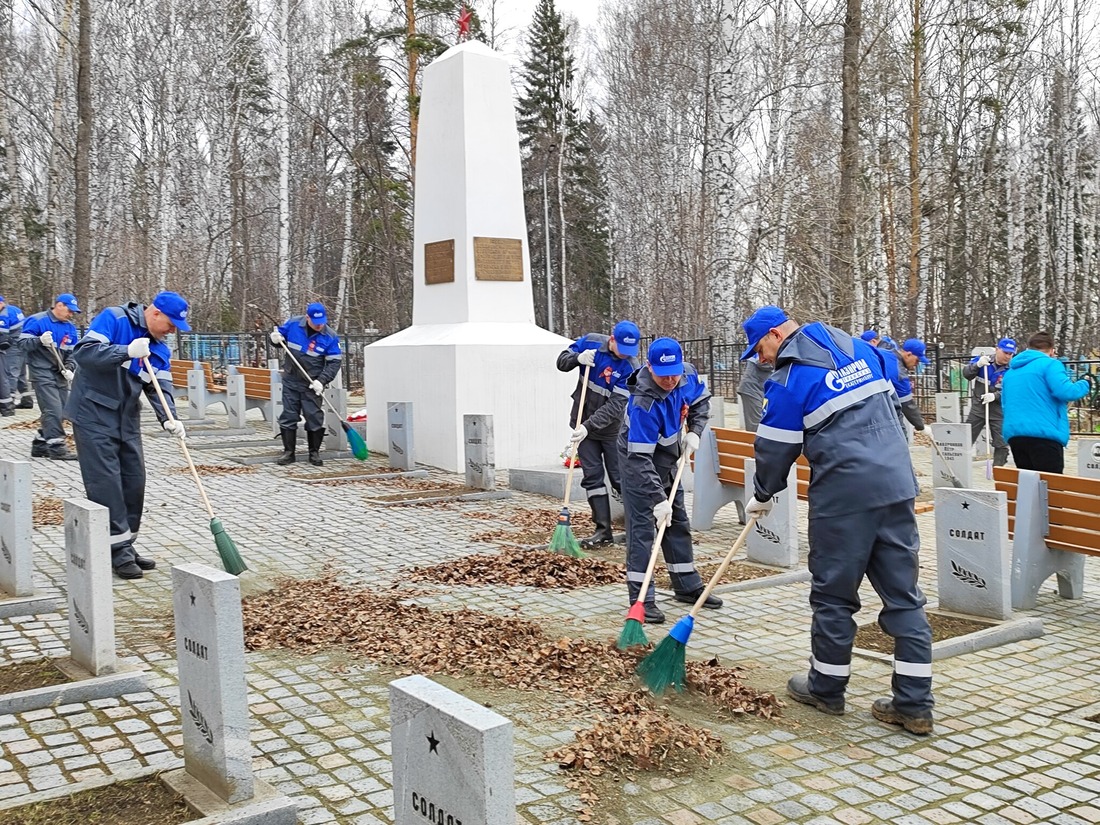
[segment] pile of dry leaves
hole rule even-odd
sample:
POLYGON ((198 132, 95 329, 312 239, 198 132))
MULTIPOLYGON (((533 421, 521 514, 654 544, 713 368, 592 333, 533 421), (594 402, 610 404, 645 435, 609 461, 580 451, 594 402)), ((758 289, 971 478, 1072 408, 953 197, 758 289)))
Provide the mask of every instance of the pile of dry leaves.
MULTIPOLYGON (((195 468, 200 475, 212 476, 217 475, 233 475, 250 474, 256 472, 254 467, 242 465, 238 466, 196 464, 195 468)), ((190 468, 186 466, 171 468, 166 472, 185 474, 190 475, 190 468)))
POLYGON ((17 430, 31 430, 38 429, 41 425, 40 419, 36 419, 29 421, 19 421, 11 423, 6 426, 6 429, 17 430))
POLYGON ((60 498, 52 497, 40 497, 34 499, 32 505, 32 521, 34 526, 55 526, 64 524, 64 503, 60 498))
POLYGON ((575 742, 546 754, 563 769, 598 776, 607 768, 636 768, 646 770, 661 769, 676 772, 689 768, 699 757, 708 761, 723 751, 722 741, 709 730, 688 725, 673 718, 666 712, 658 709, 644 691, 608 695, 601 703, 606 715, 589 728, 575 731, 575 742))
MULTIPOLYGON (((479 519, 505 521, 518 529, 496 529, 473 535, 470 540, 482 542, 500 542, 524 545, 548 544, 558 521, 560 510, 520 510, 513 513, 499 513, 487 514, 479 512, 463 513, 467 516, 479 519)), ((590 514, 583 512, 571 513, 570 521, 572 529, 577 536, 585 536, 591 533, 594 529, 590 514)))
POLYGON ((496 554, 473 555, 431 566, 413 568, 407 575, 412 581, 432 581, 446 584, 467 585, 501 585, 571 589, 600 585, 621 583, 624 578, 623 566, 592 558, 578 559, 541 550, 529 550, 518 548, 507 548, 496 554))

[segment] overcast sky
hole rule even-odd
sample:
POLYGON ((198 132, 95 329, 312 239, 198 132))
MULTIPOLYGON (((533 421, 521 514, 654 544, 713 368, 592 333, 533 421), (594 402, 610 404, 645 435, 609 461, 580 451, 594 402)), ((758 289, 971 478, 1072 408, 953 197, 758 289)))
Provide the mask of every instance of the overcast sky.
MULTIPOLYGON (((523 39, 531 22, 537 0, 497 0, 498 27, 507 41, 500 50, 515 58, 521 55, 523 39)), ((573 16, 582 27, 592 28, 596 25, 598 10, 601 0, 555 0, 555 7, 567 20, 573 16)), ((488 14, 483 10, 487 3, 483 0, 478 5, 483 14, 488 14)))

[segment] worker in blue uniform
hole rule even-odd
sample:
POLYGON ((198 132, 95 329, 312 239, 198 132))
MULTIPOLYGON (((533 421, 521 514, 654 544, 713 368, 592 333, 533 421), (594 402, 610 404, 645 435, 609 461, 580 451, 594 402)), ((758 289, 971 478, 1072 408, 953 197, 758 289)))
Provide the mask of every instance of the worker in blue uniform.
POLYGON ((931 634, 918 581, 919 536, 913 507, 918 488, 901 422, 898 398, 885 375, 882 352, 838 329, 816 322, 801 327, 777 306, 765 306, 743 323, 748 343, 742 359, 755 355, 776 368, 765 387, 765 412, 755 440, 756 473, 746 515, 764 516, 771 511, 775 495, 786 487, 789 470, 801 453, 810 463, 809 567, 811 574, 811 655, 808 673, 791 677, 786 688, 790 697, 832 715, 844 714, 856 626, 853 616, 860 608, 859 586, 866 575, 884 603, 878 623, 894 640, 893 699, 877 699, 871 708, 873 717, 920 735, 933 732, 931 634))
POLYGON ((271 332, 270 339, 277 347, 285 344, 290 353, 284 360, 282 368, 282 392, 283 410, 279 420, 284 451, 275 462, 280 465, 292 464, 296 459, 297 426, 300 418, 304 417, 310 464, 321 466, 320 450, 325 435, 324 416, 320 400, 325 388, 336 376, 341 366, 342 352, 339 337, 327 324, 327 311, 322 303, 316 302, 308 305, 304 315, 292 317, 271 332), (308 381, 291 359, 295 359, 310 377, 308 381))
POLYGON ((583 547, 602 547, 613 543, 610 498, 612 490, 617 496, 621 490, 617 440, 629 393, 626 380, 641 366, 638 357, 640 333, 634 322, 623 320, 615 325, 610 336, 592 332, 579 338, 558 356, 557 367, 560 371, 580 370, 570 414, 571 442, 578 442, 577 453, 582 471, 582 482, 595 526, 594 535, 581 541, 583 547), (578 409, 585 375, 588 366, 584 410, 578 409))
POLYGON ((902 415, 913 427, 917 431, 922 431, 926 428, 923 416, 915 399, 912 388, 911 371, 922 358, 924 364, 929 361, 924 355, 925 345, 917 339, 907 339, 899 349, 878 348, 884 364, 884 375, 891 384, 898 398, 902 415))
POLYGON ((12 395, 8 372, 8 354, 12 347, 13 337, 8 330, 8 318, 6 301, 4 297, 0 295, 0 416, 15 416, 14 402, 12 395))
POLYGON ((11 346, 5 350, 4 357, 8 391, 0 397, 8 397, 8 392, 15 407, 23 409, 33 409, 33 401, 28 389, 25 373, 25 357, 23 351, 17 345, 25 315, 19 307, 7 303, 0 297, 0 348, 6 343, 11 346))
MULTIPOLYGON (((683 487, 678 485, 671 503, 672 485, 681 451, 695 452, 709 417, 710 394, 692 365, 684 362, 681 344, 672 338, 657 338, 647 350, 647 364, 627 379, 631 393, 618 441, 622 466, 622 489, 627 531, 627 580, 630 603, 637 601, 659 525, 666 524, 661 546, 676 600, 692 605, 703 591, 703 583, 695 567, 690 524, 683 502, 683 487)), ((652 582, 644 598, 645 622, 658 625, 666 618, 656 604, 652 582)), ((722 607, 722 600, 710 595, 703 606, 713 609, 722 607)))
POLYGON ((164 430, 182 441, 186 436, 184 425, 177 418, 173 400, 169 350, 163 339, 175 330, 189 331, 187 300, 173 291, 160 292, 148 306, 134 302, 103 309, 93 320, 83 338, 77 343, 73 356, 77 367, 64 416, 72 422, 86 498, 109 508, 112 565, 118 577, 135 580, 157 566, 154 559, 139 555, 134 546, 142 519, 146 479, 140 427, 141 395, 145 395, 164 430), (165 411, 151 382, 159 381, 169 408, 165 411), (147 359, 153 371, 151 375, 142 359, 147 359))
POLYGON ((999 340, 992 356, 983 354, 975 357, 962 368, 962 378, 972 382, 970 409, 965 423, 970 427, 973 446, 985 425, 987 411, 990 431, 988 435, 992 442, 994 466, 1005 466, 1011 451, 1003 436, 1004 413, 1001 401, 1002 380, 1017 349, 1017 345, 1014 339, 1006 337, 999 340))
POLYGON ((39 431, 32 441, 31 457, 47 457, 54 460, 76 460, 77 456, 68 450, 62 420, 64 406, 68 399, 70 385, 74 376, 73 352, 79 336, 78 330, 71 320, 80 311, 75 295, 63 292, 56 298, 52 308, 25 318, 18 344, 24 354, 41 413, 39 431))

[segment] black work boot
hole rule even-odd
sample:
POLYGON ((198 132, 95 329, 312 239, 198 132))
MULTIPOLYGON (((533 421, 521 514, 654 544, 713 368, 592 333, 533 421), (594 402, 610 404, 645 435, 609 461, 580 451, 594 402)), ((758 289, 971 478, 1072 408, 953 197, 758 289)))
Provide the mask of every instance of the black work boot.
POLYGON ((655 602, 647 601, 643 603, 645 620, 646 624, 661 624, 665 622, 665 615, 657 606, 655 602))
POLYGON ((15 411, 14 402, 10 401, 0 404, 0 416, 15 416, 15 411))
POLYGON ((23 393, 22 398, 17 408, 22 409, 33 409, 34 405, 32 397, 29 393, 23 393))
POLYGON ((308 459, 310 464, 316 466, 323 466, 323 462, 319 455, 325 433, 323 429, 321 430, 307 431, 308 451, 309 449, 308 459))
POLYGON ((77 460, 78 456, 74 453, 69 451, 64 443, 49 446, 47 452, 47 457, 52 460, 73 461, 77 460))
POLYGON ((789 697, 800 703, 809 705, 828 715, 843 715, 845 711, 845 703, 843 698, 829 700, 816 696, 810 692, 808 674, 802 673, 791 677, 787 684, 787 693, 789 697))
POLYGON ((281 429, 281 435, 284 452, 277 458, 275 463, 282 466, 296 462, 296 447, 297 429, 281 429))
POLYGON ((47 443, 43 437, 42 431, 39 429, 36 436, 32 440, 31 457, 48 457, 48 447, 47 443))
POLYGON ((614 543, 611 521, 610 499, 608 495, 592 497, 588 499, 596 529, 592 536, 581 541, 581 546, 585 548, 591 548, 608 546, 614 543))
POLYGON ((935 727, 931 711, 926 711, 913 715, 907 714, 900 711, 895 707, 893 699, 876 699, 872 705, 871 712, 874 718, 887 724, 898 725, 911 733, 918 735, 930 735, 935 727))
POLYGON ((1008 447, 994 448, 993 457, 993 462, 994 466, 1001 467, 1006 465, 1008 460, 1010 451, 1008 447))

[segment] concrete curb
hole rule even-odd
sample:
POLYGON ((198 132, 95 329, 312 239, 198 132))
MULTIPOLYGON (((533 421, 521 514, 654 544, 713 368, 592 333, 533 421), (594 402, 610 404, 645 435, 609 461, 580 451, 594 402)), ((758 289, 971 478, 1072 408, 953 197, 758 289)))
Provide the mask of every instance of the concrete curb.
POLYGON ((363 499, 367 503, 385 507, 392 506, 405 506, 421 504, 460 501, 480 501, 510 499, 513 494, 509 491, 488 491, 481 493, 470 493, 458 495, 431 497, 396 501, 388 501, 371 498, 363 499))
MULTIPOLYGON (((14 714, 56 706, 89 702, 96 699, 115 698, 125 694, 146 692, 146 670, 133 666, 120 666, 118 673, 88 678, 55 685, 7 694, 0 697, 0 714, 14 714)), ((58 659, 55 666, 66 672, 72 668, 67 659, 58 659)))
MULTIPOLYGON (((230 460, 243 465, 272 464, 278 459, 282 452, 267 455, 251 456, 243 456, 231 457, 230 460)), ((350 451, 323 451, 321 455, 323 461, 350 459, 354 458, 354 454, 350 451)), ((271 449, 271 445, 265 445, 267 449, 271 449)))
POLYGON ((351 480, 362 481, 370 481, 397 478, 425 478, 429 476, 428 470, 412 470, 406 471, 370 474, 356 474, 312 479, 308 478, 294 478, 293 481, 309 484, 317 484, 326 482, 351 480))
MULTIPOLYGON (((1044 635, 1042 620, 1036 617, 1017 618, 998 623, 989 623, 993 625, 980 631, 932 643, 932 662, 963 654, 1024 640, 1038 638, 1044 635)), ((893 659, 891 655, 854 647, 853 654, 862 658, 871 659, 891 665, 893 659)), ((982 618, 944 611, 935 611, 945 616, 967 619, 976 622, 987 622, 982 618)))
POLYGON ((802 570, 793 570, 759 578, 719 586, 712 592, 721 593, 748 591, 809 581, 812 577, 808 570, 802 570))
POLYGON ((34 596, 6 598, 0 601, 0 619, 4 619, 19 616, 26 616, 57 612, 61 599, 56 597, 34 595, 34 596))
POLYGON ((220 450, 244 448, 260 448, 273 450, 278 448, 281 452, 281 442, 275 437, 268 438, 256 438, 245 440, 239 440, 220 442, 212 442, 189 445, 190 450, 220 450))
POLYGON ((167 772, 160 779, 169 788, 183 796, 189 808, 204 817, 188 823, 188 825, 294 825, 298 821, 297 804, 264 781, 253 777, 253 798, 242 802, 231 804, 227 803, 197 779, 188 774, 185 767, 167 772))
POLYGON ((109 775, 94 778, 0 801, 0 814, 27 806, 69 797, 75 794, 108 786, 116 783, 141 779, 182 767, 183 759, 173 756, 171 761, 163 765, 147 766, 125 769, 109 775))

